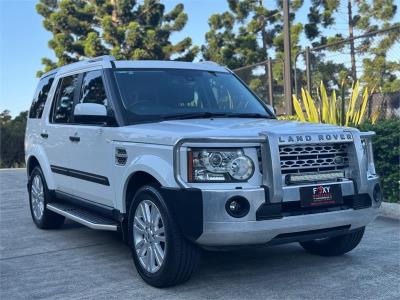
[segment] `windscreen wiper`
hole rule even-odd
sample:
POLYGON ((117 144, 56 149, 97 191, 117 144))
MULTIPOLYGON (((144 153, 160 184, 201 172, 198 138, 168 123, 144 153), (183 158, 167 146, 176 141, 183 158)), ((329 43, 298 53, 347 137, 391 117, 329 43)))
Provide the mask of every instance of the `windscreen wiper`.
POLYGON ((166 115, 161 117, 161 120, 179 120, 188 119, 203 118, 222 117, 229 117, 230 115, 231 114, 221 113, 202 112, 198 112, 196 113, 191 113, 172 115, 166 115))
POLYGON ((216 117, 223 118, 263 118, 268 119, 273 118, 270 116, 257 113, 222 113, 202 112, 198 112, 196 113, 188 113, 184 114, 170 115, 163 116, 162 115, 161 120, 181 120, 186 119, 207 118, 212 118, 216 117))
POLYGON ((257 113, 232 113, 230 114, 226 114, 226 117, 237 118, 263 118, 268 119, 273 118, 270 116, 257 113))

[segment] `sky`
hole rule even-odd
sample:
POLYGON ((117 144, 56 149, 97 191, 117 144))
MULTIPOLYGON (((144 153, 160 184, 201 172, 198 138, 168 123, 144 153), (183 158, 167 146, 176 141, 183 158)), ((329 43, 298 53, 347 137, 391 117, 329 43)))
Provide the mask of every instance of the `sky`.
MULTIPOLYGON (((0 0, 0 111, 7 109, 11 111, 11 116, 16 116, 22 111, 29 109, 32 97, 38 81, 35 73, 42 68, 41 61, 42 57, 54 58, 54 54, 47 46, 52 35, 41 26, 43 18, 36 12, 35 7, 37 0, 0 0)), ((191 37, 194 44, 200 45, 204 43, 204 34, 209 30, 208 19, 211 14, 224 12, 228 9, 226 0, 163 0, 167 11, 179 3, 185 3, 185 10, 189 17, 188 22, 182 31, 173 34, 171 38, 172 42, 178 41, 187 36, 191 37)), ((306 21, 307 9, 310 0, 306 0, 303 8, 296 13, 296 21, 306 21)), ((337 22, 336 29, 342 32, 346 30, 344 16, 337 22)), ((265 0, 266 6, 276 0, 265 0)), ((396 17, 400 19, 399 12, 396 17)), ((302 43, 306 44, 304 37, 302 43)), ((399 7, 400 3, 396 3, 399 7)))
MULTIPOLYGON (((0 0, 0 111, 7 109, 11 111, 11 116, 16 116, 22 111, 29 109, 33 94, 37 83, 36 72, 42 69, 41 60, 42 57, 49 57, 53 59, 54 55, 47 45, 52 35, 42 27, 42 22, 43 18, 36 13, 35 7, 37 0, 0 0)), ((173 35, 172 40, 177 41, 186 36, 190 36, 195 44, 202 44, 204 41, 204 34, 208 29, 207 19, 211 14, 225 11, 227 8, 226 0, 191 0, 187 1, 169 0, 163 1, 168 11, 178 3, 185 2, 185 10, 189 16, 189 20, 183 31, 173 35)))

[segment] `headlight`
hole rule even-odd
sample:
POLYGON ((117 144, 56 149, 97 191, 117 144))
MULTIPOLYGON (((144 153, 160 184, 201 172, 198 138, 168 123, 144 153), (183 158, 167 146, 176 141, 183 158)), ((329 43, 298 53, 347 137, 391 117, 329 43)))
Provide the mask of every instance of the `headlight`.
POLYGON ((188 153, 188 182, 243 182, 248 180, 254 173, 254 163, 249 157, 245 155, 242 149, 207 149, 191 148, 188 153))
POLYGON ((364 153, 364 160, 366 165, 366 169, 369 174, 375 175, 376 173, 375 169, 373 153, 372 142, 371 137, 373 136, 370 136, 366 137, 362 137, 361 140, 362 145, 364 153))

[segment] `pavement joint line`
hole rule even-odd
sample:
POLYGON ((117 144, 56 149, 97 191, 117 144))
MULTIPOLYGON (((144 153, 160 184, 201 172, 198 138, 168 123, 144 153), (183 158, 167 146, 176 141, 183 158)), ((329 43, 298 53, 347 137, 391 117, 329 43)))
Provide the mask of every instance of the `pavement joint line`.
POLYGON ((66 251, 78 249, 88 248, 93 247, 107 245, 112 244, 110 243, 100 243, 98 244, 94 244, 81 246, 68 248, 55 250, 48 251, 36 253, 29 254, 16 256, 3 258, 0 258, 0 261, 4 261, 21 258, 40 255, 47 254, 49 254, 66 251))

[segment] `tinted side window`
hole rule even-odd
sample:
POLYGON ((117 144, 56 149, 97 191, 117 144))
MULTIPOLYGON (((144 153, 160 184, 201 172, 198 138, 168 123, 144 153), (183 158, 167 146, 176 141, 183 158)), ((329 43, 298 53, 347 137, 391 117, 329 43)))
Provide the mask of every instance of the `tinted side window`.
POLYGON ((54 76, 47 76, 49 77, 42 78, 39 82, 36 90, 34 96, 32 104, 30 110, 29 114, 29 118, 41 118, 42 114, 47 98, 49 92, 52 84, 54 80, 54 76))
POLYGON ((73 113, 74 101, 74 94, 77 86, 78 80, 78 74, 69 76, 60 79, 57 89, 56 95, 56 99, 53 110, 52 122, 57 123, 68 123, 71 121, 71 117, 73 113))
POLYGON ((88 72, 83 75, 82 83, 82 87, 80 93, 79 103, 95 103, 107 106, 107 99, 105 90, 102 78, 102 74, 100 70, 95 70, 97 71, 92 71, 88 72))

